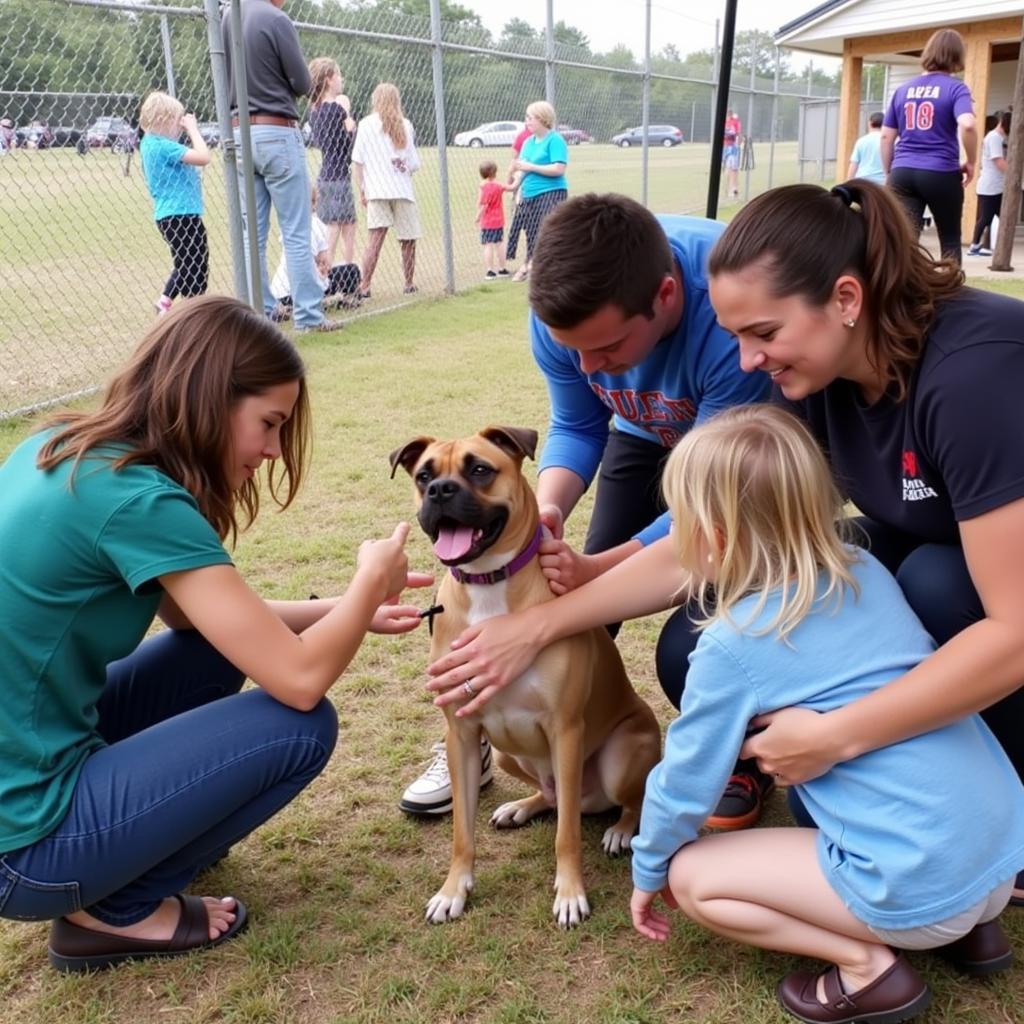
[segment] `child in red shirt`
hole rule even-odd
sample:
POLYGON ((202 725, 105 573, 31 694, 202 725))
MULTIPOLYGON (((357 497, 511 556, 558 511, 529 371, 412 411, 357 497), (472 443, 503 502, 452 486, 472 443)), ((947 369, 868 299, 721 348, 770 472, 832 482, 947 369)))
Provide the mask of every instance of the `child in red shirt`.
POLYGON ((482 181, 479 194, 477 222, 481 229, 481 239, 485 268, 485 279, 506 278, 510 276, 505 264, 505 257, 503 241, 505 219, 503 198, 505 191, 514 191, 515 186, 496 181, 497 165, 492 161, 483 161, 479 168, 482 181))

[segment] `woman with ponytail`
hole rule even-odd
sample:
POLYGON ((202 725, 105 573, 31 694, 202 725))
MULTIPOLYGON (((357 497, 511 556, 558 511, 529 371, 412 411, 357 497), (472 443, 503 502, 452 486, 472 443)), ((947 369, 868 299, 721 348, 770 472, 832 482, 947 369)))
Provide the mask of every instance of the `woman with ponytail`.
MULTIPOLYGON (((841 761, 981 712, 1017 770, 1024 777, 1024 457, 1019 439, 1024 435, 1024 304, 1012 298, 964 286, 962 273, 952 261, 935 261, 917 244, 894 196, 870 182, 857 178, 829 191, 809 184, 771 190, 751 202, 734 218, 709 257, 710 294, 720 322, 737 337, 742 368, 770 374, 774 399, 806 422, 824 449, 844 495, 857 509, 865 545, 895 574, 905 596, 939 646, 937 651, 897 681, 833 713, 786 709, 755 723, 768 728, 747 741, 743 754, 759 758, 762 768, 795 783, 813 778, 841 761)), ((1024 880, 1018 875, 1016 901, 1024 880)))

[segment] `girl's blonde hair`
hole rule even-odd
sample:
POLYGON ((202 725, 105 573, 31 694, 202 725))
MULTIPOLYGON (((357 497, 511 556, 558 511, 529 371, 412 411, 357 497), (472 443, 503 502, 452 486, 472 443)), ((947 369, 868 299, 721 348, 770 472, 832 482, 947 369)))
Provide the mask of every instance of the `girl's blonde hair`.
POLYGON ((401 150, 405 148, 407 141, 404 119, 399 90, 394 84, 385 82, 377 85, 372 94, 371 101, 373 111, 380 117, 384 132, 391 140, 396 150, 401 150))
POLYGON ((545 101, 536 101, 527 105, 526 112, 527 114, 535 117, 550 130, 554 128, 556 118, 555 111, 552 105, 545 101))
POLYGON ((184 106, 180 101, 166 93, 159 91, 154 91, 147 96, 140 109, 139 124, 144 132, 158 131, 164 127, 174 128, 176 122, 184 113, 184 106))
POLYGON ((319 57, 312 60, 308 66, 311 82, 309 93, 310 104, 314 106, 322 102, 329 82, 335 73, 341 74, 339 66, 333 58, 327 57, 319 57))
POLYGON ((674 534, 681 561, 689 567, 702 552, 719 567, 713 581, 704 581, 697 594, 702 619, 697 623, 701 628, 723 618, 743 630, 761 615, 773 591, 782 591, 778 613, 757 635, 775 632, 784 640, 819 600, 841 602, 844 584, 858 591, 850 567, 858 558, 842 536, 842 500, 822 453, 806 427, 787 411, 768 405, 748 405, 727 410, 687 433, 669 456, 663 476, 662 489, 674 520, 674 534), (736 623, 729 612, 740 599, 753 594, 758 597, 747 623, 736 623), (820 594, 820 574, 825 576, 825 592, 820 594))

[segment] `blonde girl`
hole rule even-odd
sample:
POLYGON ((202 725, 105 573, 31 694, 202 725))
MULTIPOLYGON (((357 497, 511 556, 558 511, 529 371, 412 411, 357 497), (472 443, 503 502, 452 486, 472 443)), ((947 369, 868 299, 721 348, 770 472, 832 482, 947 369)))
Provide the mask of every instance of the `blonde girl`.
POLYGON ((317 57, 309 65, 311 84, 308 118, 314 143, 322 152, 322 162, 317 181, 317 197, 316 214, 326 226, 330 261, 333 266, 339 236, 342 242, 342 259, 346 264, 354 262, 356 215, 350 176, 351 159, 356 127, 350 99, 344 92, 344 79, 337 63, 330 57, 317 57))
POLYGON ((368 241, 362 268, 362 298, 369 298, 372 278, 388 228, 394 226, 400 243, 405 294, 417 291, 414 283, 416 240, 421 236, 421 230, 412 182, 412 174, 419 169, 420 159, 415 147, 414 132, 411 124, 403 115, 399 89, 391 83, 381 83, 375 88, 371 100, 373 113, 360 122, 352 157, 353 178, 367 213, 368 241))
POLYGON ((879 687, 927 657, 935 647, 891 576, 870 554, 846 544, 838 529, 843 503, 811 433, 794 417, 780 408, 761 405, 732 408, 686 434, 668 459, 663 482, 678 558, 702 612, 702 634, 692 654, 679 718, 668 729, 664 759, 649 776, 638 838, 634 839, 632 917, 639 933, 664 941, 670 924, 653 905, 659 893, 694 921, 739 942, 831 961, 825 973, 796 972, 783 979, 777 993, 784 1008, 800 1020, 840 1024, 865 1019, 894 1022, 917 1016, 931 1001, 928 988, 898 949, 935 949, 968 974, 1007 968, 1012 954, 996 919, 1009 899, 1014 873, 1024 860, 1024 791, 1001 747, 977 715, 848 761, 795 789, 819 828, 777 828, 697 836, 724 789, 752 717, 790 705, 826 713, 879 687))
POLYGON ((155 305, 158 314, 163 315, 170 310, 173 300, 179 295, 187 297, 205 293, 208 282, 208 240, 202 219, 203 207, 200 177, 197 168, 207 165, 211 158, 209 149, 199 130, 195 115, 186 112, 180 101, 164 92, 154 91, 147 96, 140 109, 140 125, 144 133, 140 148, 144 177, 153 201, 156 226, 171 250, 173 268, 155 305), (178 141, 183 130, 188 134, 190 146, 178 141))

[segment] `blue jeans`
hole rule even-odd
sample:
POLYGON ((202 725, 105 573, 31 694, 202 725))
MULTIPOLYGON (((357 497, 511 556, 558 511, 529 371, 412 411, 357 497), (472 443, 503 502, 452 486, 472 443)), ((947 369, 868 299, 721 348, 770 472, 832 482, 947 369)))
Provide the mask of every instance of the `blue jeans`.
MULTIPOLYGON (((323 291, 316 273, 311 247, 311 190, 302 135, 298 129, 268 125, 251 125, 251 136, 254 170, 258 244, 264 312, 270 314, 275 304, 271 291, 266 257, 271 205, 275 211, 283 240, 285 260, 294 308, 294 324, 299 328, 315 326, 325 319, 321 306, 323 291)), ((239 159, 239 184, 244 226, 246 209, 243 178, 239 159)), ((249 264, 249 248, 246 240, 245 252, 247 268, 249 264)))
POLYGON ((131 655, 108 666, 107 685, 98 704, 99 731, 108 744, 86 758, 66 817, 52 833, 29 846, 0 855, 0 917, 21 920, 48 920, 83 909, 107 924, 123 927, 148 917, 163 899, 184 889, 198 873, 287 804, 324 769, 336 742, 338 717, 326 698, 307 714, 287 707, 257 688, 239 694, 244 677, 196 632, 167 630, 143 642, 131 655))

